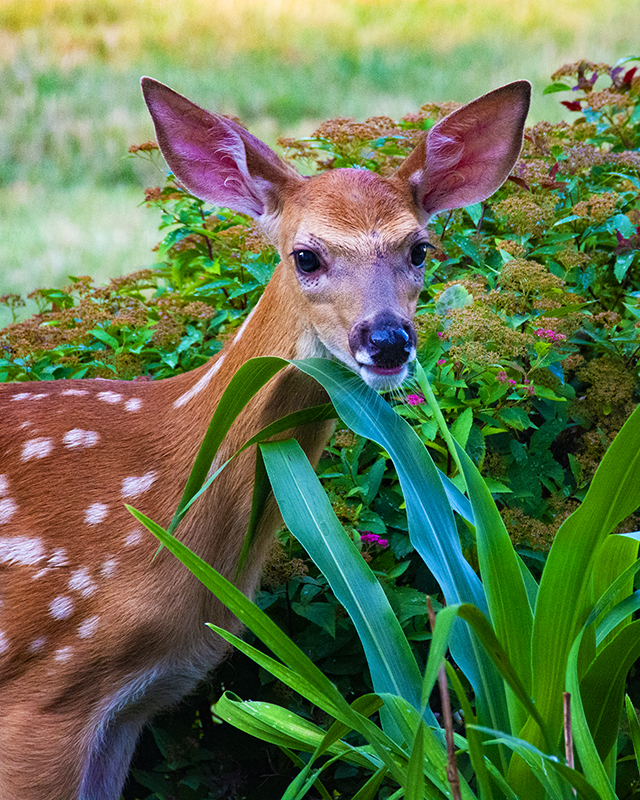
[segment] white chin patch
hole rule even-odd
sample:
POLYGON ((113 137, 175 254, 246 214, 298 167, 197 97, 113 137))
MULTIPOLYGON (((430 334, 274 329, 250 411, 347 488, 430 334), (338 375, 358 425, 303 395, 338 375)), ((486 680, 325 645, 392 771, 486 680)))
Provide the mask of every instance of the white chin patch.
POLYGON ((400 386, 406 378, 409 370, 408 364, 404 364, 398 371, 387 371, 383 372, 367 365, 360 365, 359 371, 362 379, 373 389, 377 391, 390 391, 400 386))

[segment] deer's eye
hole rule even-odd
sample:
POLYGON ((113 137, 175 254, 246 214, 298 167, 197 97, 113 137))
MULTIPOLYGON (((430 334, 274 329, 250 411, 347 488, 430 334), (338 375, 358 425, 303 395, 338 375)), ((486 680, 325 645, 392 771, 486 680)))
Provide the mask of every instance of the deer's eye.
POLYGON ((428 244, 430 243, 422 242, 413 246, 410 255, 412 265, 416 267, 420 267, 424 264, 428 249, 432 246, 428 244))
POLYGON ((321 267, 320 260, 314 251, 301 249, 293 252, 293 255, 297 269, 306 274, 312 273, 318 270, 321 267))

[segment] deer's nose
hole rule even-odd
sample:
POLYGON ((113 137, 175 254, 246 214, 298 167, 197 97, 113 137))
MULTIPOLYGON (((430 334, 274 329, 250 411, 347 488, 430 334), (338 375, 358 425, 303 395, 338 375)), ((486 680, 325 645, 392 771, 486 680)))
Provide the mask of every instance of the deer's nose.
POLYGON ((350 347, 354 356, 359 363, 382 369, 393 369, 403 366, 412 356, 415 348, 416 340, 415 330, 409 321, 393 314, 381 314, 371 320, 366 320, 356 324, 350 333, 349 338, 350 347))

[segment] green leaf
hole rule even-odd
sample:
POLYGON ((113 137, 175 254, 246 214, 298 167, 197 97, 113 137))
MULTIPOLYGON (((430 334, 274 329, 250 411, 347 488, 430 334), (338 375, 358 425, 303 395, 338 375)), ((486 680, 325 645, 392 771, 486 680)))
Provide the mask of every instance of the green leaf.
POLYGON ((585 716, 600 758, 604 762, 617 740, 620 725, 626 678, 630 669, 640 655, 640 621, 635 621, 620 630, 616 636, 598 652, 597 656, 591 663, 580 683, 580 688, 585 716))
POLYGON ((466 447, 473 421, 473 411, 471 407, 467 407, 457 418, 451 426, 451 433, 462 449, 466 447))
POLYGON ((634 750, 636 760, 636 764, 640 764, 640 725, 636 711, 629 696, 625 694, 625 707, 629 728, 631 738, 634 750))
POLYGON ((578 676, 578 658, 583 635, 582 630, 573 643, 567 663, 566 690, 571 696, 571 718, 574 743, 586 778, 592 786, 596 789, 601 800, 617 800, 615 793, 598 752, 586 718, 578 676))
MULTIPOLYGON (((230 582, 150 518, 130 506, 126 506, 132 515, 158 538, 165 547, 171 552, 228 608, 279 658, 283 660, 283 665, 253 648, 232 634, 213 625, 209 626, 226 640, 248 653, 260 664, 270 664, 271 671, 281 680, 299 691, 307 691, 306 695, 319 707, 365 737, 371 744, 380 759, 399 783, 404 779, 400 764, 405 757, 403 751, 373 723, 352 709, 335 686, 291 640, 277 627, 273 621, 230 582)), ((439 744, 432 736, 433 757, 437 759, 439 744)), ((440 746, 440 757, 446 757, 440 746)))
MULTIPOLYGON (((317 379, 327 391, 339 416, 351 430, 377 442, 385 449, 394 462, 405 498, 411 541, 439 583, 448 604, 470 602, 486 611, 486 600, 479 580, 462 554, 456 525, 440 476, 423 444, 411 428, 379 395, 350 374, 343 365, 323 359, 308 359, 294 362, 301 370, 317 379)), ((498 720, 502 728, 507 724, 502 682, 480 645, 463 626, 457 626, 451 644, 452 655, 473 685, 481 707, 488 718, 498 720)))
MULTIPOLYGON (((588 612, 588 603, 595 558, 605 537, 640 505, 640 407, 633 413, 615 438, 598 469, 582 504, 563 524, 556 535, 543 572, 537 599, 532 638, 533 701, 549 726, 554 737, 560 733, 562 722, 561 696, 564 686, 567 661, 572 644, 588 612)), ((538 736, 531 730, 532 737, 538 736)))
POLYGON ((285 524, 301 543, 330 584, 336 597, 347 610, 356 627, 366 654, 376 691, 400 695, 419 708, 420 704, 420 675, 408 642, 378 581, 354 544, 340 524, 323 489, 300 446, 293 439, 285 442, 271 442, 260 445, 268 475, 285 524))
POLYGON ((631 251, 631 252, 620 254, 616 257, 614 268, 614 273, 616 278, 619 282, 623 281, 635 257, 635 251, 631 251))
MULTIPOLYGON (((574 800, 575 796, 569 787, 574 787, 580 800, 605 800, 587 781, 582 774, 559 762, 556 757, 548 755, 538 749, 522 738, 517 738, 496 730, 492 730, 482 726, 474 726, 475 729, 493 737, 496 744, 501 743, 513 750, 530 768, 529 776, 533 773, 545 791, 545 800, 574 800)), ((526 792, 517 795, 521 798, 528 798, 539 795, 535 792, 536 787, 529 782, 526 792)))
POLYGON ((99 328, 94 328, 88 332, 99 340, 106 344, 114 350, 119 350, 120 345, 117 339, 112 336, 108 334, 103 330, 99 328))
POLYGON ((525 430, 528 428, 538 428, 529 418, 527 413, 521 407, 505 407, 499 411, 499 417, 510 427, 520 431, 525 430))
POLYGON ((559 82, 555 82, 546 86, 542 93, 543 95, 565 91, 571 91, 572 87, 559 82))
MULTIPOLYGON (((515 552, 506 528, 489 490, 478 470, 465 453, 459 448, 459 456, 467 485, 476 523, 476 537, 480 572, 486 593, 490 616, 498 640, 505 651, 523 688, 528 700, 531 689, 531 637, 533 618, 522 573, 526 568, 515 552)), ((508 695, 509 711, 513 730, 520 730, 526 719, 525 709, 514 704, 512 695, 508 695)))

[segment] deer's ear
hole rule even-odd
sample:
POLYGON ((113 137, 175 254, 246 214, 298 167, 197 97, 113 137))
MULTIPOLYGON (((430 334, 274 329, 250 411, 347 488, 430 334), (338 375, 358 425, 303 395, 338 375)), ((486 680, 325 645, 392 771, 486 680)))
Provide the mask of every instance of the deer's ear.
POLYGON ((530 103, 531 87, 529 81, 516 81, 493 91, 457 110, 435 125, 398 169, 396 178, 409 182, 417 204, 427 218, 440 211, 469 205, 485 199, 498 189, 507 178, 517 159, 522 146, 524 125, 530 103))
POLYGON ((286 182, 302 180, 298 173, 283 162, 272 150, 242 127, 223 116, 207 112, 161 83, 146 77, 141 81, 144 98, 152 117, 160 149, 174 175, 189 192, 214 205, 228 207, 258 219, 276 210, 279 191, 286 182))

